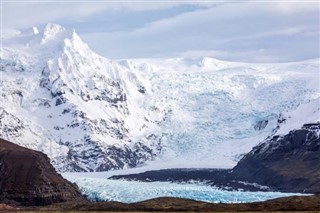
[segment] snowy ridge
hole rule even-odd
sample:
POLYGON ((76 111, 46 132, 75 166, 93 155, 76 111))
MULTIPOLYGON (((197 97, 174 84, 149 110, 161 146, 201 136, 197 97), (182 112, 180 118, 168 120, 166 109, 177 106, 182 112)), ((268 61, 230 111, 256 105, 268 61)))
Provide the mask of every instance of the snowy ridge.
POLYGON ((12 128, 17 130, 17 134, 7 134, 6 129, 2 128, 2 137, 28 147, 42 151, 48 154, 56 168, 61 171, 96 171, 135 166, 144 161, 153 158, 159 151, 159 140, 153 130, 155 121, 161 117, 161 113, 155 112, 153 117, 145 118, 145 112, 148 105, 142 106, 143 101, 151 92, 147 85, 142 84, 143 80, 129 70, 122 66, 99 56, 90 50, 74 31, 70 32, 66 31, 61 27, 49 23, 45 28, 42 40, 36 34, 32 41, 41 40, 33 45, 22 45, 23 51, 17 51, 11 48, 5 49, 2 64, 3 77, 1 86, 3 97, 3 107, 10 115, 19 117, 19 122, 11 121, 12 128), (32 138, 18 129, 28 132, 32 132, 32 138), (22 125, 27 121, 31 121, 29 125, 22 125), (28 141, 37 141, 29 145, 28 141), (37 53, 36 57, 31 56, 37 53), (37 56, 41 60, 36 60, 37 56))
POLYGON ((23 31, 8 31, 3 42, 4 46, 1 59, 1 76, 0 137, 30 148, 45 152, 59 171, 102 171, 135 167, 144 163, 164 168, 175 167, 232 167, 246 153, 253 147, 277 131, 282 134, 319 117, 319 60, 280 64, 254 64, 227 62, 211 58, 131 59, 133 60, 109 60, 98 55, 89 48, 74 31, 67 30, 57 24, 49 24, 43 29, 34 29, 23 31), (286 117, 287 123, 278 123, 280 117, 286 117))

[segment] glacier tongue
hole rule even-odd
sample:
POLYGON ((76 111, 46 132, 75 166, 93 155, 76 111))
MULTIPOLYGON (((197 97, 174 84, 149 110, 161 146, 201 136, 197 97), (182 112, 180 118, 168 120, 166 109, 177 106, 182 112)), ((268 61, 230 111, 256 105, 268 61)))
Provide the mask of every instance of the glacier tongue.
MULTIPOLYGON (((155 85, 153 100, 159 108, 170 108, 170 113, 162 123, 163 141, 166 151, 161 153, 162 160, 158 162, 160 167, 233 167, 243 154, 249 152, 252 147, 277 131, 279 117, 301 106, 309 110, 302 110, 296 115, 300 120, 300 125, 293 128, 300 128, 304 123, 319 121, 319 104, 320 98, 319 88, 315 82, 319 73, 319 64, 317 60, 299 63, 277 64, 248 64, 227 62, 222 67, 223 61, 214 60, 222 69, 213 64, 212 70, 208 69, 207 58, 205 67, 196 67, 197 64, 202 64, 203 59, 198 63, 194 62, 186 68, 177 71, 176 67, 184 67, 186 59, 173 61, 166 61, 163 65, 154 60, 149 61, 153 67, 158 67, 158 71, 153 72, 150 76, 151 82, 155 85), (264 127, 259 130, 255 128, 258 123, 264 123, 264 127)), ((289 117, 287 124, 291 122, 289 117)))
POLYGON ((211 58, 200 58, 142 59, 113 61, 102 57, 93 52, 74 31, 69 31, 58 25, 48 24, 43 31, 39 30, 38 34, 19 34, 4 40, 4 47, 1 59, 1 77, 0 136, 24 146, 45 152, 59 171, 103 171, 137 166, 146 162, 164 167, 232 167, 245 152, 278 130, 284 132, 278 117, 285 116, 289 124, 291 118, 308 122, 319 117, 319 87, 317 80, 319 73, 319 60, 282 64, 253 64, 226 62, 211 58), (297 109, 308 108, 306 116, 297 109), (290 112, 297 112, 302 115, 291 116, 290 112))
POLYGON ((110 179, 91 177, 92 178, 83 177, 80 173, 75 175, 69 174, 63 174, 64 178, 76 183, 79 187, 82 193, 87 195, 89 200, 96 201, 115 201, 127 203, 133 203, 159 197, 179 197, 214 203, 234 203, 255 202, 282 197, 297 195, 302 195, 300 194, 273 192, 259 192, 237 191, 225 191, 203 183, 182 183, 160 182, 144 182, 120 180, 108 180, 110 179))

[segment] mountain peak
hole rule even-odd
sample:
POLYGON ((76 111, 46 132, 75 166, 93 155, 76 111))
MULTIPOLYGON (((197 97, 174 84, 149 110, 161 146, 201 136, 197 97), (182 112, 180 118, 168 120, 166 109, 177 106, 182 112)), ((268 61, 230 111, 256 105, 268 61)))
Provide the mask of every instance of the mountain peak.
POLYGON ((71 30, 65 28, 57 24, 49 23, 44 27, 43 33, 40 44, 46 46, 45 49, 48 49, 47 45, 50 45, 51 53, 53 48, 59 52, 62 51, 75 52, 79 53, 81 55, 88 56, 86 55, 90 52, 91 54, 91 51, 86 43, 82 41, 82 40, 78 34, 76 33, 75 29, 71 30))
POLYGON ((52 23, 48 23, 45 27, 43 32, 43 36, 41 42, 41 44, 47 43, 49 41, 53 39, 57 36, 61 34, 66 31, 66 29, 60 25, 52 23))
POLYGON ((39 34, 38 28, 36 27, 32 27, 33 34, 35 35, 39 34))
POLYGON ((83 41, 82 40, 76 32, 77 31, 73 30, 72 33, 68 33, 68 35, 64 38, 63 43, 64 41, 64 51, 75 52, 79 53, 79 54, 84 56, 89 57, 87 54, 92 52, 86 43, 83 41))

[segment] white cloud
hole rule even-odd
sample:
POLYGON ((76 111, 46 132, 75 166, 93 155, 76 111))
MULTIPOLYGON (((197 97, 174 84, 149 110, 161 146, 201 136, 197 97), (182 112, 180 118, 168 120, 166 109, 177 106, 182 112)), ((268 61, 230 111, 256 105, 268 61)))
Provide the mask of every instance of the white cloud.
POLYGON ((40 2, 25 1, 21 1, 3 2, 3 26, 6 28, 25 28, 50 22, 60 21, 64 19, 69 19, 80 20, 84 18, 87 18, 97 13, 103 12, 107 13, 109 11, 121 11, 125 10, 130 11, 148 11, 166 9, 186 4, 207 7, 223 4, 223 2, 198 2, 194 1, 184 3, 183 1, 161 1, 157 2, 153 1, 117 1, 95 1, 89 2, 86 0, 80 0, 68 2, 61 0, 51 1, 53 0, 44 0, 40 2))
POLYGON ((320 6, 319 3, 320 5, 319 1, 299 1, 301 2, 293 1, 274 1, 273 4, 276 11, 281 13, 290 15, 294 14, 311 12, 318 11, 320 6))
POLYGON ((97 3, 83 3, 79 4, 71 3, 66 3, 54 2, 46 3, 20 2, 3 2, 3 28, 25 28, 56 21, 73 18, 75 19, 81 17, 87 17, 94 14, 104 10, 109 6, 107 4, 97 3))
MULTIPOLYGON (((237 37, 251 33, 264 34, 270 33, 270 31, 284 32, 283 27, 291 30, 301 28, 299 21, 308 16, 308 13, 314 12, 319 13, 318 3, 291 2, 287 4, 283 2, 263 2, 265 3, 249 2, 244 3, 242 2, 235 4, 225 4, 218 8, 214 7, 207 9, 189 12, 176 17, 172 17, 151 23, 144 28, 136 30, 133 34, 136 35, 142 35, 160 33, 175 30, 189 30, 189 33, 198 33, 200 29, 205 32, 221 30, 219 32, 215 32, 216 35, 228 35, 228 37, 237 37), (296 15, 303 12, 302 17, 297 17, 296 15), (296 25, 300 25, 297 28, 296 25)), ((302 22, 302 26, 306 24, 311 25, 305 21, 302 22)), ((318 22, 314 21, 313 26, 318 22)))
MULTIPOLYGON (((114 25, 121 25, 120 31, 108 30, 108 25, 99 25, 99 32, 88 31, 80 36, 97 52, 108 57, 115 58, 138 57, 156 57, 195 54, 207 54, 225 59, 240 60, 264 61, 281 61, 305 59, 309 57, 319 57, 319 2, 314 2, 280 1, 264 2, 250 2, 246 1, 238 2, 187 2, 195 7, 190 10, 179 10, 180 6, 187 5, 181 1, 175 2, 164 1, 156 2, 152 1, 139 3, 120 1, 121 2, 63 3, 5 3, 3 14, 5 27, 29 27, 50 22, 67 23, 86 23, 80 26, 84 28, 89 25, 97 25, 94 18, 98 13, 103 20, 104 14, 123 14, 123 11, 134 11, 132 18, 141 19, 140 24, 125 28, 131 20, 118 20, 114 25), (169 8, 178 8, 176 13, 149 21, 144 21, 144 15, 159 11, 165 15, 169 8)), ((107 18, 112 20, 112 16, 107 18)))

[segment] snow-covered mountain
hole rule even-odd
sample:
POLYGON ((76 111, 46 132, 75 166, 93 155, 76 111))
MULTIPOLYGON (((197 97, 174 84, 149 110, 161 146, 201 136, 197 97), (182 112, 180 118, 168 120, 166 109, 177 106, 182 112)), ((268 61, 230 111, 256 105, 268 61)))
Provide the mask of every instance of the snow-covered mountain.
POLYGON ((48 24, 41 33, 22 33, 10 39, 5 40, 1 66, 2 75, 1 88, 2 93, 1 110, 1 137, 15 142, 24 146, 42 151, 49 155, 57 169, 61 171, 97 171, 121 168, 125 166, 133 167, 147 160, 153 159, 161 150, 160 136, 155 132, 157 122, 163 119, 164 113, 156 111, 154 106, 149 106, 146 102, 147 97, 152 95, 150 85, 146 83, 144 79, 119 63, 108 60, 92 52, 74 31, 69 31, 58 25, 48 24))
POLYGON ((241 156, 269 136, 277 132, 285 134, 292 129, 301 127, 305 123, 319 121, 319 104, 320 100, 319 77, 319 60, 280 64, 254 64, 227 62, 209 58, 190 58, 109 60, 94 53, 74 31, 69 31, 56 24, 48 24, 43 30, 35 28, 23 31, 4 31, 0 78, 1 99, 0 112, 0 137, 30 148, 45 152, 59 171, 100 171, 137 166, 146 162, 161 167, 233 167, 241 156))

